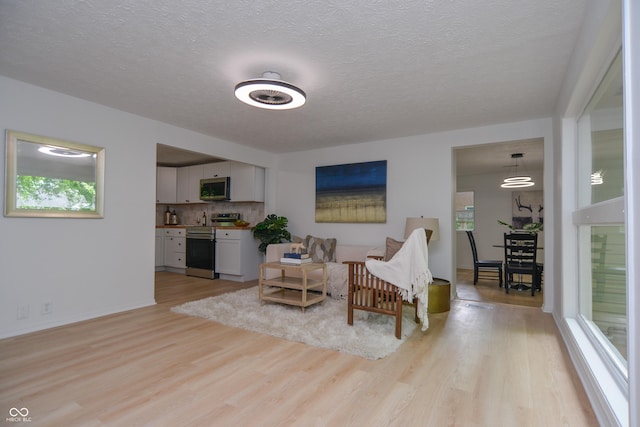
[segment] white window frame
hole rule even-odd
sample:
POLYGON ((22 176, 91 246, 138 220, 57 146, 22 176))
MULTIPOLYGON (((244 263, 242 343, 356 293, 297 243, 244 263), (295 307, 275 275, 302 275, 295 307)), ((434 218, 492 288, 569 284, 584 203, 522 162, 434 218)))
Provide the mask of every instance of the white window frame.
POLYGON ((640 375, 640 167, 640 110, 640 42, 640 3, 634 0, 609 1, 610 9, 593 44, 585 69, 573 90, 566 113, 559 124, 559 130, 562 142, 553 152, 561 158, 558 163, 562 205, 559 216, 560 226, 558 236, 561 242, 562 266, 558 278, 562 280, 561 293, 561 310, 558 321, 572 359, 599 420, 602 425, 640 426, 640 375), (628 335, 627 378, 615 373, 621 371, 607 354, 606 345, 602 345, 586 324, 579 319, 578 280, 579 267, 578 254, 578 228, 575 224, 599 220, 598 209, 615 209, 618 214, 623 211, 626 237, 628 335), (625 160, 625 193, 624 197, 582 210, 578 209, 577 192, 577 119, 586 106, 617 52, 616 45, 623 48, 624 107, 625 160), (611 17, 616 20, 611 11, 622 4, 622 14, 618 14, 618 20, 612 24, 611 17), (603 68, 599 74, 593 68, 595 59, 603 68), (603 49, 611 55, 608 62, 603 54, 603 49), (593 85, 591 92, 586 86, 593 85), (622 25, 618 23, 622 15, 622 25))

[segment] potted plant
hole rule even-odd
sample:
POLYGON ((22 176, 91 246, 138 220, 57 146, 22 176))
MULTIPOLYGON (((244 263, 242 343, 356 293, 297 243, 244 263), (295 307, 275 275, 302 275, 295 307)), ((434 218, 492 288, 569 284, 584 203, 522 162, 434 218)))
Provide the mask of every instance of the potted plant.
POLYGON ((270 214, 261 222, 256 224, 252 229, 253 236, 261 242, 259 246, 260 252, 265 253, 268 245, 271 244, 281 243, 283 241, 291 241, 291 235, 289 231, 287 231, 288 220, 286 217, 278 216, 274 214, 270 214))
POLYGON ((506 222, 499 220, 498 219, 498 223, 507 227, 511 230, 514 231, 525 231, 531 233, 537 233, 543 231, 543 223, 539 222, 534 222, 523 225, 523 226, 522 230, 517 230, 510 224, 506 222))

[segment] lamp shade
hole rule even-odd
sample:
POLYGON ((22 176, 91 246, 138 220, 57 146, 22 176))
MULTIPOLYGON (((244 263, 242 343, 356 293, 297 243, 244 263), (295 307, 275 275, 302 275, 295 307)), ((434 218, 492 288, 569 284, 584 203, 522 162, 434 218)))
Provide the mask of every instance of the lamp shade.
POLYGON ((439 240, 439 222, 438 218, 411 217, 406 219, 405 233, 404 234, 405 240, 416 228, 422 228, 432 230, 433 233, 431 237, 430 241, 435 241, 439 240))

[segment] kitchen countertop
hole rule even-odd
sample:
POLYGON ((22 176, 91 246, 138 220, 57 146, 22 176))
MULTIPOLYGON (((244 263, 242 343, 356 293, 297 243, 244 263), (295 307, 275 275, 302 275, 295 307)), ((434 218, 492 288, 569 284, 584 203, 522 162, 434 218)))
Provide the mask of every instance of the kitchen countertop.
MULTIPOLYGON (((214 228, 218 229, 222 229, 241 230, 249 229, 251 228, 250 224, 249 226, 219 226, 214 228)), ((180 224, 176 225, 156 225, 156 228, 186 228, 192 226, 196 226, 194 225, 183 224, 180 224)))
POLYGON ((251 229, 251 228, 250 224, 249 226, 219 226, 215 228, 220 230, 225 229, 240 230, 251 229))

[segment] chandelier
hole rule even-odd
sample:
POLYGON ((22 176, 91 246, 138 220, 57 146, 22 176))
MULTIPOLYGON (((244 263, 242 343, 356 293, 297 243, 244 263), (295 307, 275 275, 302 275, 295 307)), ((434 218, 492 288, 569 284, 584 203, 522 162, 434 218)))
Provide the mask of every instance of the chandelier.
POLYGON ((533 186, 536 184, 532 181, 532 177, 528 175, 522 174, 518 174, 518 159, 523 157, 523 153, 514 153, 510 156, 516 162, 510 166, 510 169, 513 169, 513 173, 503 180, 503 183, 501 184, 501 188, 521 188, 533 186))

